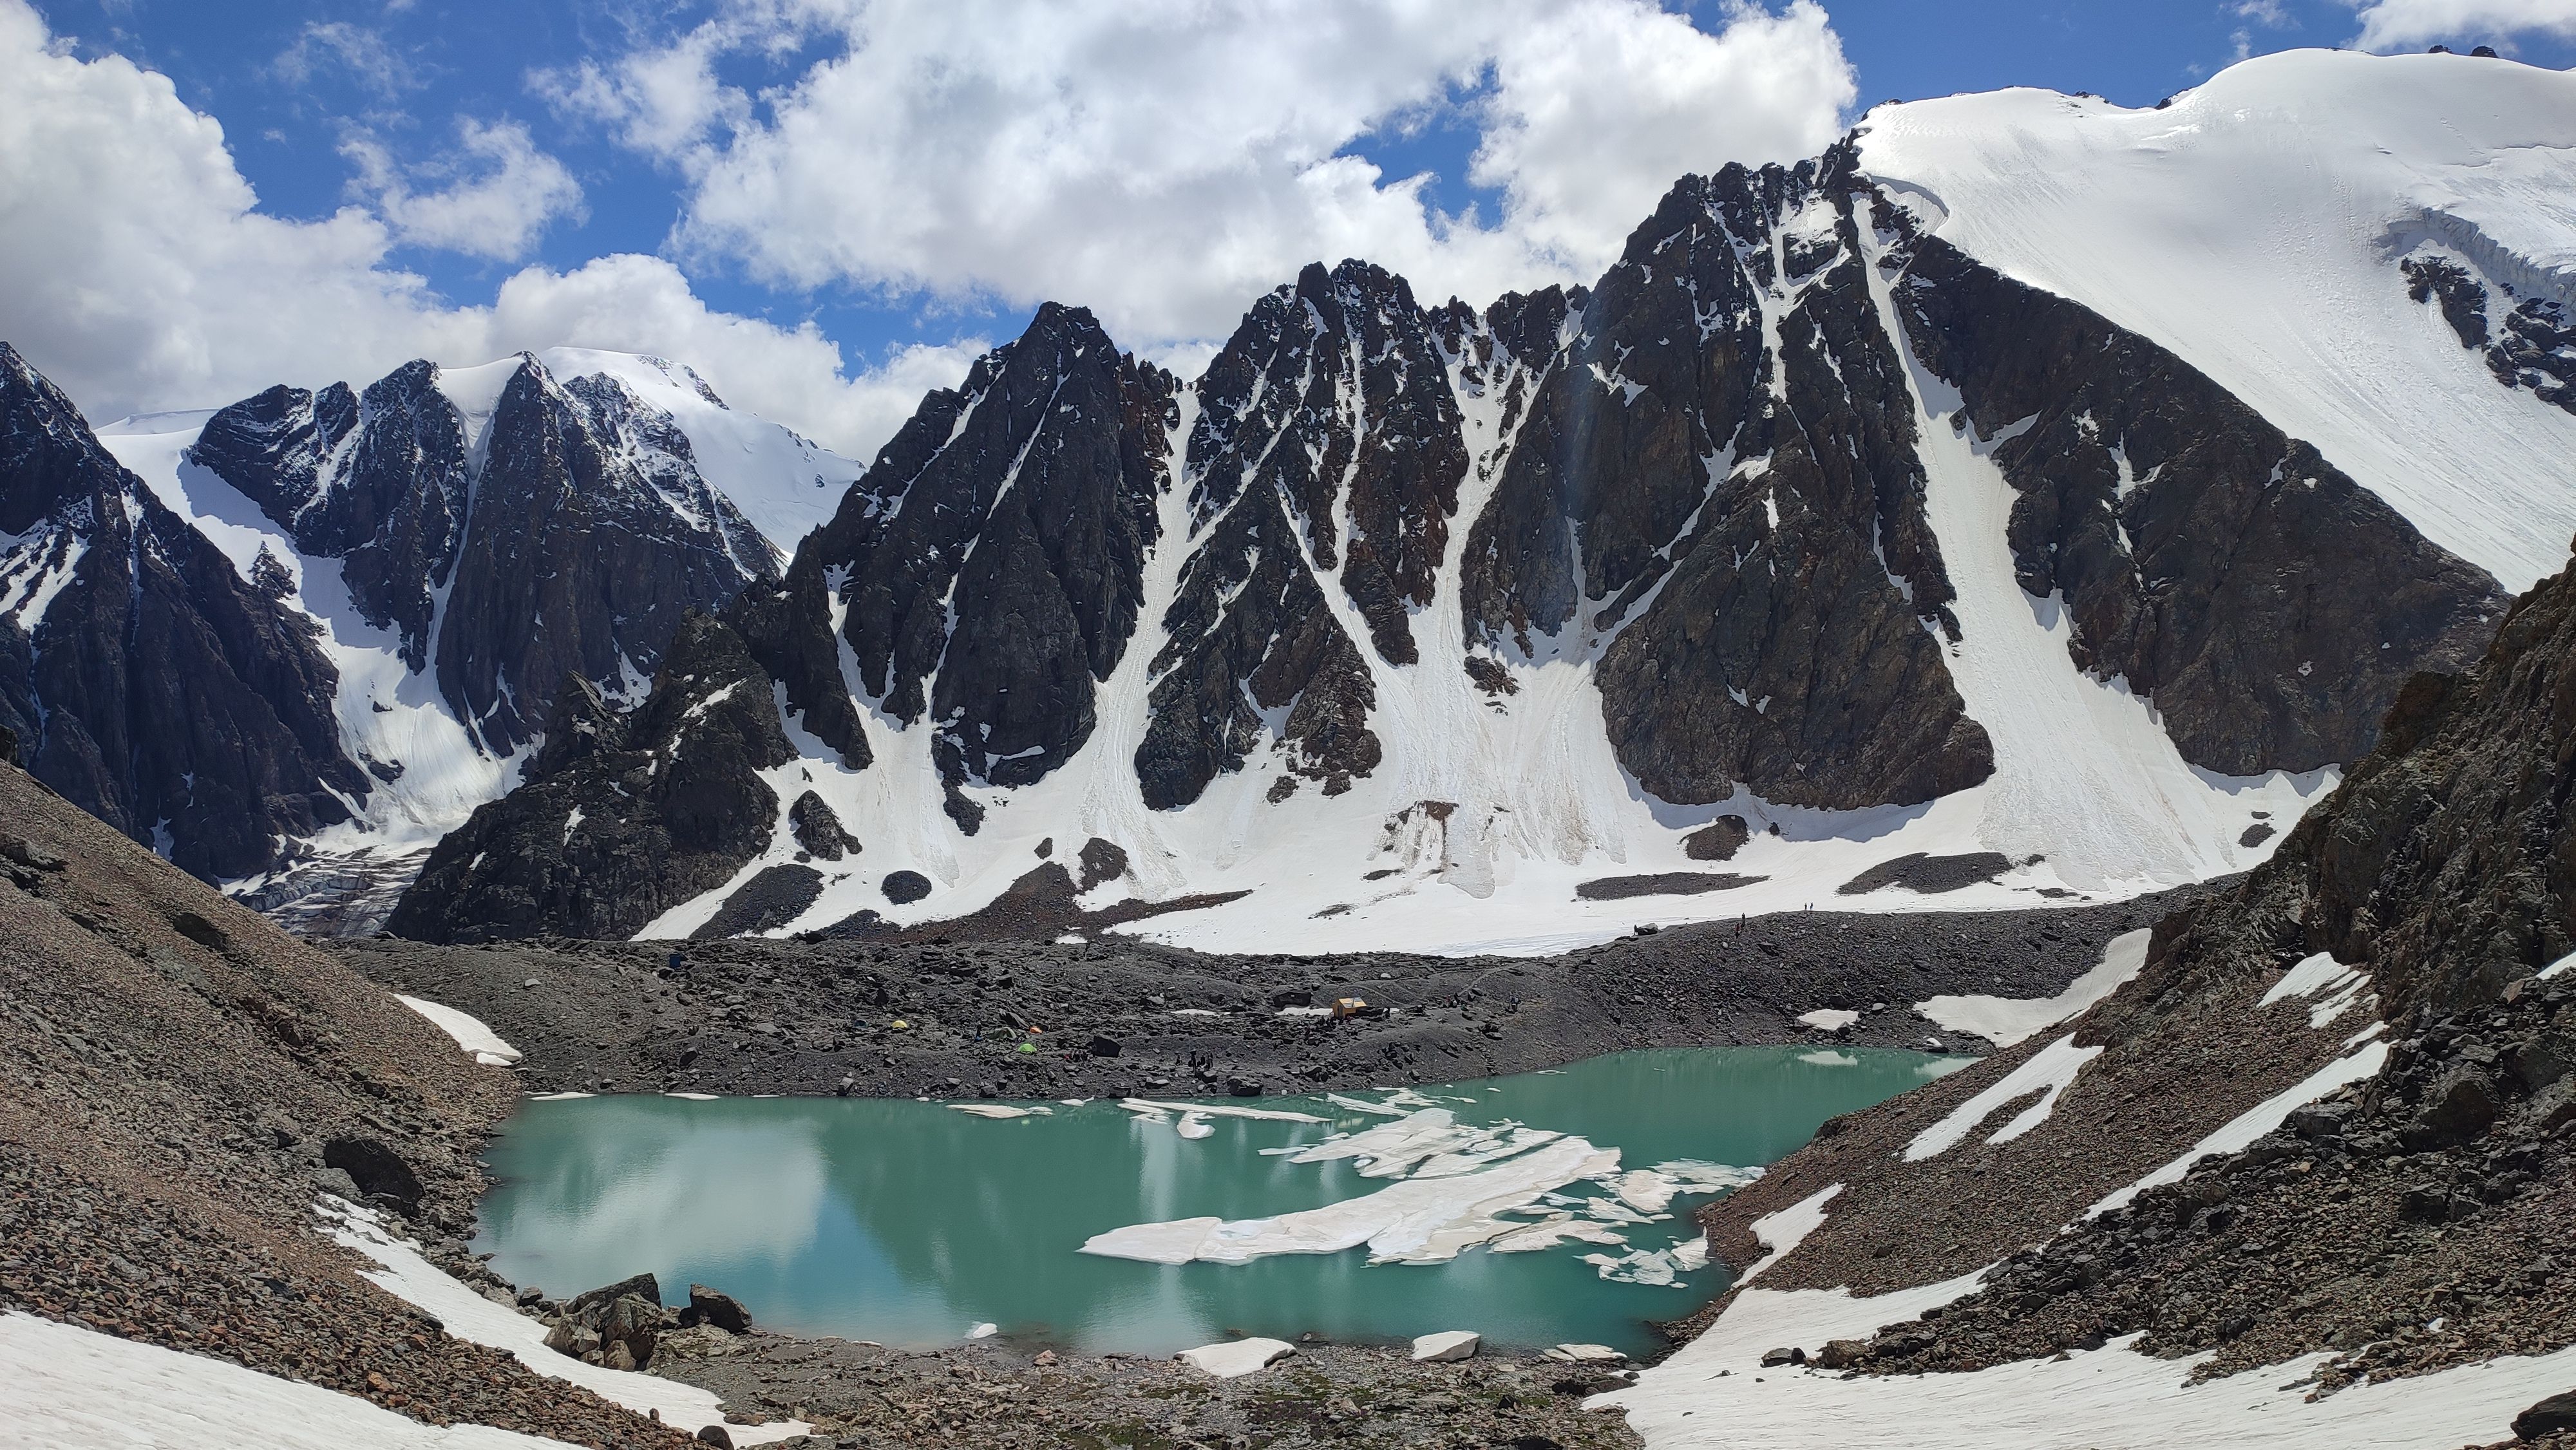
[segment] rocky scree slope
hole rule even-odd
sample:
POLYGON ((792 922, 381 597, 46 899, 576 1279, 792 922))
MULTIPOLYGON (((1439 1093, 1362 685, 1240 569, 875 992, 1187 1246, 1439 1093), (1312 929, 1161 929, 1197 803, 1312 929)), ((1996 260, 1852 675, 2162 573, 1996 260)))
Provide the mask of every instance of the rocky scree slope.
POLYGON ((1113 938, 1096 944, 960 939, 692 942, 675 953, 671 944, 542 939, 445 946, 398 940, 340 941, 329 948, 374 981, 473 1013, 526 1054, 516 1068, 529 1091, 683 1091, 1034 1099, 1170 1094, 1259 1095, 1531 1072, 1629 1048, 1790 1043, 1924 1048, 1931 1034, 1952 1051, 1986 1051, 1984 1041, 1927 1023, 1911 1004, 1951 992, 2052 996, 2099 959, 2108 939, 2145 923, 2177 897, 2020 912, 1918 916, 1800 913, 1677 928, 1551 958, 1209 955, 1113 938), (1282 1013, 1355 994, 1371 1006, 1349 1022, 1282 1013), (1856 1014, 1838 1033, 1799 1020, 1818 1009, 1856 1014))
POLYGON ((2474 668, 2412 679, 2387 717, 2379 745, 2244 884, 2160 924, 2143 974, 2073 1025, 1919 1092, 1838 1121, 1758 1184, 1705 1210, 1714 1252, 1741 1266, 1761 1256, 1752 1223, 1837 1184, 1821 1225, 1762 1277, 1763 1290, 1842 1285, 1873 1294, 1988 1269, 1976 1292, 1863 1339, 1798 1347, 1832 1367, 1892 1372, 1969 1370, 2136 1334, 2148 1354, 2213 1354, 2204 1375, 2329 1352, 2310 1393, 2571 1344, 2576 1057, 2576 837, 2566 805, 2576 766, 2576 570, 2545 580, 2515 604, 2474 668), (2047 1052, 2089 1053, 2035 1129, 1994 1142, 2003 1104, 1957 1145, 1922 1154, 1924 1129, 2047 1052), (2269 1100, 2225 1152, 2147 1177, 2205 1135, 2269 1100))
MULTIPOLYGON (((1995 779, 1998 756, 1956 683, 1960 661, 2000 645, 1964 631, 1936 510, 1928 426, 1973 439, 2009 496, 2004 540, 1951 537, 1946 547, 2008 548, 2019 607, 2048 618, 2056 669, 2094 692, 2149 695, 2178 777, 2312 771, 2360 756, 2408 672, 2465 664, 2504 605, 2493 582, 2174 355, 2076 304, 2012 281, 1939 240, 1858 171, 1848 144, 1813 162, 1684 179, 1595 287, 1425 309, 1402 280, 1362 262, 1313 268, 1262 300, 1193 386, 1122 356, 1087 313, 1051 306, 956 391, 934 394, 772 588, 751 588, 721 616, 752 663, 742 695, 776 695, 796 766, 743 756, 729 875, 693 856, 622 905, 476 910, 473 875, 530 869, 452 837, 401 920, 430 939, 601 929, 820 929, 864 909, 907 921, 973 910, 1025 874, 1032 837, 1106 838, 1133 863, 1118 890, 1153 898, 1206 889, 1207 858, 1240 859, 1260 835, 1363 880, 1491 893, 1505 858, 1619 852, 1710 860, 1784 818, 1813 835, 1820 812, 1919 807, 1995 779), (815 852, 791 813, 829 815, 846 851, 815 852), (989 812, 1021 801, 1046 818, 988 833, 989 812)), ((592 760, 500 802, 511 839, 558 857, 602 814, 650 812, 592 760)), ((697 751, 686 711, 663 710, 628 743, 656 759, 697 751)), ((2199 859, 2257 857, 2262 836, 2237 821, 2199 859)), ((2070 738, 2052 748, 2079 760, 2111 744, 2070 738)))
POLYGON ((493 1283, 463 1245, 482 1180, 474 1158, 483 1135, 516 1101, 508 1073, 476 1066, 449 1038, 379 988, 121 837, 13 766, 0 765, 0 1313, 31 1314, 348 1393, 431 1424, 468 1420, 594 1446, 681 1445, 682 1437, 482 1347, 449 1338, 438 1324, 359 1277, 360 1262, 316 1233, 315 1202, 330 1192, 374 1206, 467 1282, 493 1283))

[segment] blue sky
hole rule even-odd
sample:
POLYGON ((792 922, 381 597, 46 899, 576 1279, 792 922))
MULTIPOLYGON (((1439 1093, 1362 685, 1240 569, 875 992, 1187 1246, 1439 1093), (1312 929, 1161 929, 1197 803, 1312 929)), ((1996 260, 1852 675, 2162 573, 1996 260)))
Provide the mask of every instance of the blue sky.
MULTIPOLYGON (((629 253, 669 261, 706 310, 821 334, 853 373, 883 365, 909 345, 973 347, 1012 334, 1038 296, 1083 289, 1128 334, 1178 347, 1225 315, 1265 261, 1202 282, 1210 301, 1160 309, 1100 283, 1117 258, 1058 263, 1097 222, 1096 194, 1138 168, 1112 136, 1096 173, 1046 202, 1060 214, 1015 217, 1014 247, 946 264, 979 230, 951 219, 853 242, 880 211, 1013 205, 1006 180, 933 195, 901 175, 814 209, 800 189, 871 146, 864 94, 804 117, 809 130, 843 124, 818 162, 811 136, 796 154, 767 91, 795 85, 852 47, 845 28, 790 13, 843 0, 508 0, 33 0, 59 51, 90 62, 117 55, 172 78, 180 102, 221 122, 233 162, 268 216, 320 224, 352 206, 381 217, 391 233, 376 267, 425 277, 435 300, 481 308, 527 267, 572 274, 598 258, 629 253), (669 59, 747 8, 769 17, 710 49, 697 78, 737 107, 703 106, 656 139, 645 62, 669 59), (525 240, 458 241, 488 211, 406 204, 522 161, 512 178, 525 240), (732 141, 747 119, 766 149, 732 141)), ((1751 156, 1800 149, 1873 103, 2016 84, 2091 91, 2125 104, 2147 105, 2250 52, 2354 42, 2364 23, 2351 0, 2180 0, 2075 4, 2025 0, 1838 0, 1814 15, 1849 70, 1715 124, 1751 156)), ((1455 258, 1453 287, 1520 285, 1550 264, 1577 276, 1670 176, 1727 158, 1688 150, 1637 162, 1653 176, 1605 193, 1545 161, 1547 137, 1524 136, 1522 163, 1476 171, 1498 88, 1545 67, 1496 40, 1487 52, 1425 50, 1424 67, 1468 70, 1409 100, 1404 76, 1343 100, 1340 118, 1243 119, 1247 147, 1326 143, 1331 159, 1372 163, 1381 179, 1313 223, 1314 247, 1384 232, 1385 183, 1427 173, 1384 261, 1407 272, 1405 247, 1455 258)), ((1699 32, 1756 44, 1733 62, 1765 74, 1815 64, 1817 25, 1758 31, 1772 13, 1708 2, 1680 11, 1699 32)), ((2576 65, 2576 14, 2559 27, 2488 36, 2473 21, 2446 36, 2461 47, 2492 38, 2536 65, 2576 65)), ((1211 193, 1179 186, 1162 199, 1175 207, 1275 205, 1274 193, 1230 184, 1211 193)), ((2476 15, 2506 0, 2378 0, 2378 8, 2476 15)), ((1671 131, 1646 115, 1603 119, 1605 154, 1622 151, 1617 125, 1671 131)), ((1622 84, 1615 69, 1579 78, 1588 92, 1622 84)), ((1308 181, 1333 169, 1306 156, 1289 167, 1308 181)), ((1694 83, 1745 90, 1743 70, 1694 83)), ((1592 9, 1645 8, 1645 0, 1589 0, 1592 9)), ((1305 108, 1290 86, 1282 114, 1305 108)))

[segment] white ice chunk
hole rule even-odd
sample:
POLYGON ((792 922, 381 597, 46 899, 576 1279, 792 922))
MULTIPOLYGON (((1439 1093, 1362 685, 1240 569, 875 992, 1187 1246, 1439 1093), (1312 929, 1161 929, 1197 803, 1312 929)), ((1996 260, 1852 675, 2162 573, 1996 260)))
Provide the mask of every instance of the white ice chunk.
POLYGON ((1796 1020, 1807 1026, 1829 1032, 1837 1032, 1847 1029, 1859 1021, 1861 1014, 1857 1011, 1837 1009, 1816 1009, 1799 1015, 1796 1020))
POLYGON ((1216 1378, 1229 1379, 1250 1374, 1295 1353, 1294 1346, 1284 1341, 1266 1338, 1249 1338, 1242 1340, 1205 1346, 1180 1352, 1174 1358, 1216 1378))
POLYGON ((1052 1115, 1052 1109, 1044 1106, 1021 1106, 976 1102, 976 1103, 948 1103, 951 1110, 986 1119, 1005 1120, 1052 1115))
POLYGON ((1464 1360, 1474 1356, 1481 1344, 1481 1335, 1472 1331, 1444 1331, 1415 1337, 1411 1357, 1416 1362, 1448 1362, 1464 1360))
POLYGON ((1249 1108, 1227 1104, 1208 1104, 1169 1102, 1137 1098, 1122 1099, 1121 1106, 1132 1112, 1185 1113, 1194 1112, 1209 1116, 1231 1117, 1267 1121, 1278 1121, 1313 1124, 1325 1122, 1323 1118, 1310 1114, 1290 1110, 1249 1108))

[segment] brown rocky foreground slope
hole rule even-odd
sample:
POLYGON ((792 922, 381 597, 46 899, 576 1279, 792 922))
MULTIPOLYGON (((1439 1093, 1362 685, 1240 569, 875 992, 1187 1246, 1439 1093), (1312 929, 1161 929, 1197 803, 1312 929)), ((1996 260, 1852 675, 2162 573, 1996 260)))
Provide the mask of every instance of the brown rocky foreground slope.
POLYGON ((343 1391, 434 1424, 463 1419, 598 1446, 680 1445, 681 1436, 522 1366, 505 1354, 447 1337, 434 1321, 358 1277, 359 1261, 312 1232, 314 1200, 323 1191, 370 1200, 444 1261, 459 1264, 481 1178, 471 1152, 515 1096, 506 1071, 475 1068, 447 1037, 345 966, 310 950, 46 790, 13 764, 0 764, 0 1312, 26 1312, 343 1391))
POLYGON ((1705 1211, 1714 1250, 1739 1266, 1761 1257, 1756 1221, 1839 1184, 1821 1225, 1763 1274, 1766 1290, 1848 1285, 1862 1295, 1933 1283, 1993 1265, 1978 1293, 1862 1340, 1788 1347, 1861 1372, 1956 1371, 2043 1357, 2135 1332, 2147 1354, 2213 1354, 2202 1375, 2333 1352, 2310 1392, 2576 1344, 2576 975, 2551 972, 2576 946, 2576 589, 2574 569, 2544 581, 2512 607, 2486 656, 2462 676, 2417 676, 2390 711, 2380 744, 2245 882, 2161 923, 2141 976, 2083 1017, 1920 1092, 1839 1121, 1759 1183, 1705 1211), (2093 1050, 2035 1130, 1989 1141, 2036 1096, 2014 1092, 1953 1146, 1925 1153, 1924 1130, 2045 1055, 2093 1050), (2235 1144, 2104 1212, 2090 1210, 2218 1129, 2339 1062, 2352 1080, 2235 1144))

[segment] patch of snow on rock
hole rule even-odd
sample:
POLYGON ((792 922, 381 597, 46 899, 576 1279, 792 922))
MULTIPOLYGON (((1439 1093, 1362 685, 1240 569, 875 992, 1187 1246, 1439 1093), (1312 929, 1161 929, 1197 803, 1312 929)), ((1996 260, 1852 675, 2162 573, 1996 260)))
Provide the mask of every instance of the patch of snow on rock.
POLYGON ((2037 1092, 2039 1099, 1986 1139, 1988 1143, 2008 1142, 2036 1128, 2049 1117, 2057 1100, 2085 1065, 2104 1050, 2101 1046, 2078 1048, 2071 1034, 2052 1043, 1916 1136, 1905 1149, 1902 1157, 1910 1163, 1929 1159, 1957 1145, 2003 1108, 2037 1092))
POLYGON ((2143 967, 2152 931, 2144 928, 2117 936, 2107 942, 2101 962, 2052 998, 2019 999, 1982 995, 1937 996, 1915 1004, 1916 1012, 1947 1032, 1976 1034, 2001 1047, 2012 1047, 2048 1028, 2073 1019, 2133 979, 2143 967))

